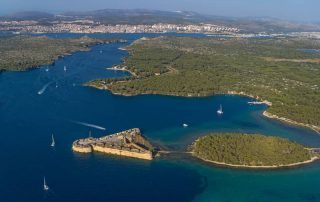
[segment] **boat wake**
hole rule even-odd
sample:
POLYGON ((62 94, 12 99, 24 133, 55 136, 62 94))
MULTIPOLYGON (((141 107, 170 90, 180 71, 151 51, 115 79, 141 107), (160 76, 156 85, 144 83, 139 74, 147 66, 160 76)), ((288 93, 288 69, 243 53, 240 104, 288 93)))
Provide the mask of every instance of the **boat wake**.
POLYGON ((102 130, 106 130, 106 128, 96 125, 88 123, 76 121, 71 121, 74 123, 85 126, 97 129, 102 130))
POLYGON ((49 85, 53 83, 55 81, 52 81, 46 84, 38 91, 38 95, 40 95, 44 93, 49 85))

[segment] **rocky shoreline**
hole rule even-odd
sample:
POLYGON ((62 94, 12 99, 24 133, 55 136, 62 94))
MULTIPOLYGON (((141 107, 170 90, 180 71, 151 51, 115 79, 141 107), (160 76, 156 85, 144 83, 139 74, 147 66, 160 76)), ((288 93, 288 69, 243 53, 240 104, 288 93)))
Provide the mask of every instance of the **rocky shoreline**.
POLYGON ((276 119, 280 121, 288 123, 294 125, 300 126, 311 129, 312 130, 318 133, 319 135, 320 133, 320 127, 313 125, 309 124, 305 124, 294 121, 287 118, 276 116, 278 115, 274 115, 268 112, 269 111, 264 111, 263 114, 265 117, 272 119, 276 119))
MULTIPOLYGON (((291 120, 287 118, 277 116, 272 114, 266 110, 266 111, 263 112, 263 116, 264 116, 271 119, 276 119, 283 122, 294 125, 300 126, 311 129, 319 134, 320 134, 320 127, 318 126, 313 125, 309 124, 306 124, 291 120)), ((262 100, 257 96, 250 95, 243 92, 230 91, 229 90, 227 94, 232 95, 237 95, 249 97, 260 101, 260 102, 265 104, 270 107, 272 106, 272 102, 266 100, 262 100)))
POLYGON ((319 159, 320 158, 315 156, 308 160, 301 162, 294 163, 281 165, 265 166, 256 166, 244 165, 240 165, 230 164, 222 162, 214 161, 209 160, 195 156, 193 157, 197 157, 196 158, 206 162, 215 164, 217 165, 231 167, 236 168, 240 168, 257 169, 274 169, 283 168, 294 167, 302 165, 311 163, 319 159))

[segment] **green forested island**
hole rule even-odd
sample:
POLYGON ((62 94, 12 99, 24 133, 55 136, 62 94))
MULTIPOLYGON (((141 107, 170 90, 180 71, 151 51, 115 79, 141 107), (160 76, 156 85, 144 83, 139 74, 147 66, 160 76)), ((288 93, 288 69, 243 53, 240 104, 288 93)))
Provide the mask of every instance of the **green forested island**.
POLYGON ((56 39, 43 36, 36 37, 28 36, 17 36, 15 37, 10 37, 0 38, 0 72, 4 70, 15 71, 19 71, 40 66, 41 65, 47 65, 52 63, 60 56, 66 55, 76 51, 85 51, 89 50, 88 46, 93 45, 99 43, 104 43, 112 40, 100 39, 95 39, 87 37, 77 38, 72 38, 56 39))
POLYGON ((320 40, 315 39, 295 37, 261 38, 221 38, 165 37, 143 38, 136 41, 127 48, 129 55, 120 66, 134 73, 132 77, 117 79, 102 79, 89 82, 88 85, 103 89, 107 89, 117 94, 127 95, 146 94, 158 94, 182 96, 207 96, 217 94, 240 94, 252 96, 260 100, 266 100, 272 103, 268 112, 279 117, 283 117, 296 123, 302 123, 320 132, 320 55, 313 49, 320 50, 320 40))
POLYGON ((245 134, 228 133, 224 134, 213 134, 202 137, 195 141, 192 147, 193 155, 206 161, 233 166, 246 167, 277 167, 295 165, 301 164, 302 162, 306 163, 311 162, 317 158, 309 149, 303 147, 303 146, 285 139, 277 137, 266 136, 255 134, 245 134))

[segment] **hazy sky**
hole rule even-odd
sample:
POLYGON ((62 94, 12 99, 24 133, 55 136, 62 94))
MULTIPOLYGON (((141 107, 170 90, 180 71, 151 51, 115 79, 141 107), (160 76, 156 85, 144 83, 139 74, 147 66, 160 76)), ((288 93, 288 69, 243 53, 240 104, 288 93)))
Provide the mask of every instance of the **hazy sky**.
POLYGON ((231 16, 267 16, 298 21, 315 21, 320 22, 320 0, 0 0, 0 14, 5 14, 18 11, 28 11, 33 10, 54 12, 67 11, 91 10, 107 8, 124 8, 128 9, 135 8, 140 8, 164 10, 187 10, 216 15, 231 16))

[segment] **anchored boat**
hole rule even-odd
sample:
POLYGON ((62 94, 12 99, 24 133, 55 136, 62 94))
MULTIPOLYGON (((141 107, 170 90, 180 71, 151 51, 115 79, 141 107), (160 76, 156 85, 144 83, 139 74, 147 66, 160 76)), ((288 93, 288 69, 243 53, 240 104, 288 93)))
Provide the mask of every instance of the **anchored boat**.
POLYGON ((49 189, 48 185, 46 183, 45 176, 44 178, 43 187, 44 191, 48 191, 49 189))
POLYGON ((55 146, 55 142, 53 134, 52 135, 52 140, 51 147, 54 147, 55 146))
POLYGON ((223 113, 222 105, 220 105, 220 107, 217 111, 218 116, 219 115, 222 115, 223 113))

